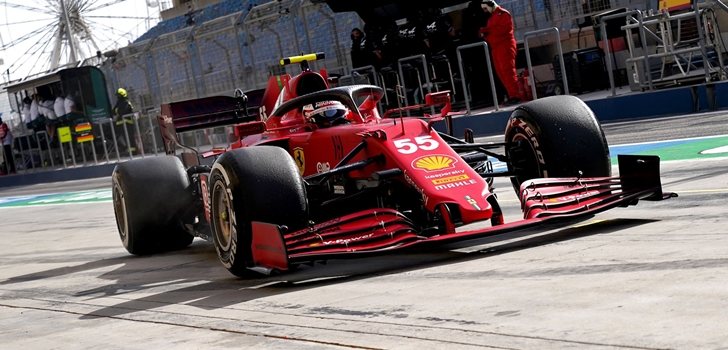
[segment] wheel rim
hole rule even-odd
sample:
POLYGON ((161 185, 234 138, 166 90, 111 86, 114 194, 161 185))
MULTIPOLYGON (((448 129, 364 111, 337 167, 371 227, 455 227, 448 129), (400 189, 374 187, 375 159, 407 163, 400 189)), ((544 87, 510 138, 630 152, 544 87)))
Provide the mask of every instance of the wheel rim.
POLYGON ((512 137, 512 142, 516 144, 511 150, 511 156, 513 167, 519 184, 530 179, 541 177, 542 174, 538 158, 536 151, 527 136, 521 133, 517 133, 512 137))
POLYGON ((228 251, 231 245, 233 232, 234 232, 234 213, 231 200, 227 194, 227 188, 221 181, 217 181, 213 188, 213 200, 212 211, 214 227, 215 227, 214 233, 217 243, 222 250, 228 251))
POLYGON ((122 240, 126 244, 128 241, 128 220, 126 207, 125 196, 123 191, 120 185, 116 179, 115 179, 112 192, 112 197, 114 209, 118 230, 122 240))

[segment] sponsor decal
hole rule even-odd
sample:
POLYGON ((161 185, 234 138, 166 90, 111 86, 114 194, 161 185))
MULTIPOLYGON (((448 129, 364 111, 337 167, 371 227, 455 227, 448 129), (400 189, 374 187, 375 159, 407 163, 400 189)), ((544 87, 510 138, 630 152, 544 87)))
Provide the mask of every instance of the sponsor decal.
POLYGON ((303 149, 299 147, 295 147, 293 151, 293 157, 295 162, 298 167, 300 174, 304 175, 305 169, 305 155, 303 149))
POLYGON ((475 199, 468 195, 466 195, 465 198, 467 202, 477 210, 481 210, 481 209, 477 203, 477 202, 475 199))
POLYGON ((440 178, 431 180, 434 185, 440 185, 448 183, 460 181, 469 179, 469 176, 465 174, 461 174, 463 175, 458 175, 440 178))
POLYGON ((457 170, 446 171, 441 173, 430 174, 426 174, 424 177, 427 179, 436 179, 449 176, 464 174, 465 170, 461 169, 457 169, 457 170))
POLYGON ((261 119, 261 121, 265 121, 267 120, 269 116, 268 117, 267 111, 265 105, 261 105, 263 106, 259 107, 258 113, 261 119))
POLYGON ((334 101, 322 101, 320 102, 316 102, 315 105, 310 104, 304 106, 302 110, 305 117, 310 117, 324 112, 329 110, 333 110, 341 108, 341 103, 334 101))
MULTIPOLYGON (((532 130, 530 126, 522 120, 517 118, 512 121, 514 126, 521 129, 526 135, 521 134, 521 136, 525 136, 526 138, 530 139, 533 149, 540 164, 545 164, 545 160, 543 159, 543 155, 540 149, 540 145, 536 136, 536 133, 532 130)), ((545 170, 542 176, 547 177, 545 170)))
POLYGON ((211 217, 210 202, 209 191, 207 181, 207 175, 201 175, 200 178, 200 185, 202 194, 204 213, 205 218, 208 223, 212 222, 211 221, 211 217))
POLYGON ((438 185, 434 186, 435 190, 443 190, 456 188, 468 186, 479 183, 477 181, 473 179, 469 179, 469 180, 458 181, 441 185, 438 185))
POLYGON ((423 201, 426 206, 428 199, 423 189, 420 188, 408 174, 406 171, 404 174, 404 178, 406 182, 412 186, 422 197, 423 201))
POLYGON ((322 242, 324 246, 335 244, 343 244, 347 245, 350 243, 368 239, 369 238, 373 237, 374 233, 370 233, 359 236, 357 236, 349 238, 343 238, 332 240, 322 242))
POLYGON ((412 167, 429 172, 451 168, 453 168, 457 160, 451 156, 445 155, 429 155, 416 158, 412 163, 412 167))
POLYGON ((330 171, 330 163, 328 162, 318 162, 317 165, 317 173, 322 173, 330 171))
MULTIPOLYGON (((598 195, 599 191, 594 190, 592 191, 588 191, 581 193, 572 195, 562 196, 562 197, 546 199, 547 202, 552 203, 557 203, 574 201, 578 201, 582 199, 587 199, 594 196, 598 195)), ((532 198, 532 200, 537 200, 537 198, 532 198)))
MULTIPOLYGON (((211 215, 227 215, 227 222, 223 225, 229 225, 230 233, 228 242, 219 242, 222 244, 214 244, 217 253, 220 261, 226 268, 230 268, 234 265, 237 251, 238 251, 237 219, 235 210, 228 210, 213 212, 211 211, 211 215)), ((220 173, 220 177, 215 179, 211 187, 216 191, 218 187, 222 187, 225 191, 224 195, 227 197, 227 203, 235 203, 235 199, 230 184, 230 178, 225 169, 218 163, 213 164, 213 172, 217 169, 220 173)), ((218 218, 213 218, 212 225, 215 226, 223 224, 218 218)))

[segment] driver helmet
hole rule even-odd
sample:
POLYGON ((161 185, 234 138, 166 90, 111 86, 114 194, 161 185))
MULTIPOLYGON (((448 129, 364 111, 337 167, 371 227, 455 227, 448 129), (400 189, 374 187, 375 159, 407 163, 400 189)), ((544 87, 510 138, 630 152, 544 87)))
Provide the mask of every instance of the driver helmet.
POLYGON ((346 116, 350 110, 340 102, 336 101, 322 101, 307 105, 303 107, 303 114, 307 121, 315 124, 319 127, 328 127, 343 124, 347 122, 346 116))

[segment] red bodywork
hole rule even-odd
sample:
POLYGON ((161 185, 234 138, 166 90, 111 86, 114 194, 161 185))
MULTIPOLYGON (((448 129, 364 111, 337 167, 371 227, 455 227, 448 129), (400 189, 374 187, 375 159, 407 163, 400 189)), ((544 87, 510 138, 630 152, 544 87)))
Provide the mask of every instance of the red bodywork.
MULTIPOLYGON (((302 82, 316 87, 312 81, 318 80, 323 89, 328 89, 323 76, 311 71, 305 71, 294 78, 274 79, 284 82, 273 113, 265 119, 266 131, 241 138, 232 148, 248 147, 257 145, 286 143, 289 151, 296 162, 303 177, 331 170, 353 149, 365 139, 366 147, 349 162, 357 162, 384 154, 384 161, 370 164, 366 168, 349 173, 349 178, 366 180, 375 172, 390 169, 401 169, 403 173, 402 179, 417 190, 422 197, 427 211, 434 212, 442 203, 451 203, 460 207, 463 224, 489 219, 492 215, 492 209, 487 200, 492 194, 487 189, 487 184, 441 137, 430 123, 441 119, 440 115, 432 117, 429 122, 418 118, 380 118, 376 103, 381 96, 371 95, 354 110, 350 110, 347 116, 348 124, 326 128, 319 128, 314 124, 306 121, 300 108, 280 114, 274 111, 283 103, 299 96, 296 92, 302 82)), ((449 98, 443 110, 450 111, 449 98)))
MULTIPOLYGON (((235 125, 235 132, 239 139, 232 144, 232 148, 274 145, 287 149, 306 181, 314 181, 317 177, 355 163, 361 165, 345 172, 347 180, 361 183, 374 182, 385 173, 394 174, 389 180, 409 189, 414 197, 420 197, 422 215, 437 218, 440 231, 423 233, 422 228, 405 213, 389 207, 366 208, 335 217, 321 218, 309 227, 290 232, 275 223, 252 222, 252 259, 258 267, 287 270, 291 264, 324 259, 379 254, 395 250, 454 242, 524 229, 547 222, 589 217, 595 213, 615 207, 634 204, 639 199, 663 199, 659 177, 659 160, 654 157, 626 157, 620 160, 620 177, 572 179, 535 179, 524 183, 519 194, 525 219, 516 222, 504 223, 495 195, 489 191, 488 183, 433 128, 433 124, 448 117, 450 104, 447 92, 428 96, 427 102, 444 105, 440 114, 415 117, 382 118, 376 108, 382 92, 374 87, 364 86, 329 89, 325 75, 307 70, 293 78, 287 75, 271 78, 259 107, 259 120, 235 125), (321 92, 352 96, 345 104, 349 107, 346 124, 321 129, 306 119, 300 107, 290 108, 292 99, 312 103, 321 92), (458 230, 460 226, 481 221, 491 224, 485 228, 458 230)), ((209 196, 203 196, 206 217, 209 221, 209 196)))

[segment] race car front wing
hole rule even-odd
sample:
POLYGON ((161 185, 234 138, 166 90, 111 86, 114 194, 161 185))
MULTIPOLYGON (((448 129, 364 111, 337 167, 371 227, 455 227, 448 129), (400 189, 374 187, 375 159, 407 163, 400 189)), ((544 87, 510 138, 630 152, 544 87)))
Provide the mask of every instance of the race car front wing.
POLYGON ((659 156, 618 155, 620 177, 582 178, 549 178, 529 180, 521 185, 520 198, 524 219, 495 226, 462 231, 453 231, 430 236, 422 235, 408 218, 396 210, 379 208, 361 211, 313 225, 293 232, 284 232, 286 228, 270 223, 252 222, 252 246, 253 260, 256 266, 270 269, 287 270, 291 264, 329 259, 361 257, 473 239, 529 229, 538 225, 587 219, 597 213, 619 206, 635 205, 640 200, 661 200, 678 196, 673 193, 663 193, 660 179, 659 156))

